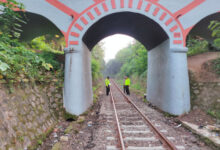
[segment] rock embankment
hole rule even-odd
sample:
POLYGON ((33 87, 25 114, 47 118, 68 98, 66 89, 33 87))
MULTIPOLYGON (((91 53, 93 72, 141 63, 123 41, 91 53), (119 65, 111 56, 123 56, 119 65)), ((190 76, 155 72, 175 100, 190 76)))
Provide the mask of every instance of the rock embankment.
MULTIPOLYGON (((15 86, 13 90, 14 92, 10 93, 8 87, 6 87, 6 84, 0 84, 0 149, 3 150, 9 149, 11 150, 26 149, 30 146, 34 146, 33 141, 48 132, 57 122, 60 115, 61 115, 62 111, 58 111, 62 109, 62 88, 56 87, 54 83, 46 83, 43 85, 33 85, 26 83, 27 84, 22 84, 15 86)), ((42 140, 38 139, 38 143, 42 140)))

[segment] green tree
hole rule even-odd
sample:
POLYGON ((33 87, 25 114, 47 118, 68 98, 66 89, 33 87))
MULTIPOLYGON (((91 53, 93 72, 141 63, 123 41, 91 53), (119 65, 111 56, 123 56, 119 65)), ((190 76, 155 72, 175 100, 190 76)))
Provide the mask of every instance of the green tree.
POLYGON ((116 74, 119 73, 122 65, 122 63, 116 59, 112 59, 106 64, 105 69, 105 73, 104 71, 105 76, 115 77, 116 74))
POLYGON ((211 22, 208 28, 212 31, 212 37, 216 38, 215 39, 214 42, 214 46, 218 47, 219 49, 220 47, 220 21, 211 21, 211 22))
POLYGON ((105 64, 103 57, 104 59, 104 51, 102 47, 103 45, 102 43, 98 43, 92 50, 92 59, 91 63, 92 73, 92 77, 94 81, 98 80, 101 76, 102 75, 101 73, 104 68, 105 64))
POLYGON ((145 72, 146 72, 147 68, 147 51, 143 45, 139 42, 136 41, 134 44, 132 44, 118 52, 116 56, 116 60, 117 60, 122 63, 122 66, 119 73, 119 76, 130 76, 135 75, 139 76, 145 72))
POLYGON ((197 36, 188 36, 187 40, 187 44, 188 50, 187 55, 190 56, 206 52, 208 52, 209 48, 208 47, 208 42, 202 38, 197 36))
POLYGON ((22 10, 23 8, 23 4, 19 3, 14 0, 8 0, 6 1, 0 1, 0 34, 0 38, 3 40, 7 40, 8 42, 8 37, 13 37, 17 38, 19 37, 21 32, 22 32, 20 28, 21 27, 21 23, 26 23, 22 18, 20 14, 16 11, 13 10, 18 9, 22 10), (5 32, 4 33, 4 34, 1 33, 5 32))

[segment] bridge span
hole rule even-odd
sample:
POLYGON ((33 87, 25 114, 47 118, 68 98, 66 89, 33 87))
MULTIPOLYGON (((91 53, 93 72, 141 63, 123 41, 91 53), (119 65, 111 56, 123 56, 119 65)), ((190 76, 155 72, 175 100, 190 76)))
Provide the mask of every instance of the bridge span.
POLYGON ((113 34, 120 33, 132 36, 141 42, 148 49, 148 59, 147 92, 149 101, 164 111, 168 112, 175 115, 180 115, 190 110, 190 102, 189 81, 187 63, 187 55, 186 38, 189 33, 199 35, 212 42, 211 32, 206 28, 211 20, 220 20, 220 4, 219 0, 18 0, 25 4, 25 11, 29 19, 27 25, 23 25, 24 31, 22 34, 22 39, 29 40, 46 33, 56 33, 63 34, 66 40, 65 57, 65 72, 64 95, 64 106, 67 112, 78 115, 83 113, 92 103, 92 86, 90 57, 92 48, 101 40, 106 37, 113 34))

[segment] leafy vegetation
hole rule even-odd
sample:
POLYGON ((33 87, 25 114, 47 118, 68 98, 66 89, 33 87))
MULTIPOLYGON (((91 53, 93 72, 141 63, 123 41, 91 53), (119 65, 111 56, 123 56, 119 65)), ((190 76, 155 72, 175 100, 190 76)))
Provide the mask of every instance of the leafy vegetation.
POLYGON ((220 111, 218 110, 213 110, 209 109, 207 112, 207 114, 208 114, 213 117, 219 119, 220 119, 220 111))
MULTIPOLYGON (((216 38, 215 39, 214 42, 214 46, 218 47, 219 49, 220 47, 220 21, 211 21, 211 22, 208 28, 212 31, 212 37, 216 38)), ((220 77, 220 58, 217 59, 213 61, 212 62, 213 69, 220 77)))
POLYGON ((194 37, 190 36, 189 36, 187 40, 187 44, 188 50, 187 54, 188 56, 192 56, 198 54, 206 52, 208 52, 209 48, 208 46, 208 42, 205 40, 199 37, 195 36, 194 37))
POLYGON ((13 37, 17 38, 20 36, 20 32, 22 32, 20 28, 21 27, 21 23, 26 23, 19 14, 15 11, 13 10, 21 9, 19 10, 23 10, 23 4, 21 3, 19 3, 14 0, 8 0, 6 1, 0 1, 0 28, 0 38, 2 41, 6 41, 9 39, 6 37, 13 37))
POLYGON ((104 51, 102 47, 102 43, 100 43, 96 45, 92 50, 92 58, 91 62, 92 74, 92 78, 94 82, 94 83, 102 76, 102 72, 101 72, 104 68, 105 63, 104 60, 104 51))
POLYGON ((0 17, 0 40, 0 78, 1 82, 13 83, 16 82, 39 81, 43 81, 48 77, 48 73, 54 75, 61 77, 62 75, 62 71, 60 67, 61 65, 55 58, 57 54, 62 54, 52 49, 50 45, 45 42, 45 36, 40 37, 35 39, 29 43, 21 43, 19 40, 20 32, 19 27, 22 26, 18 23, 25 23, 21 18, 19 14, 13 10, 18 8, 21 9, 23 8, 23 5, 13 0, 10 0, 5 3, 0 2, 0 4, 4 9, 0 11, 3 13, 0 17), (41 50, 37 52, 36 49, 41 50))
POLYGON ((13 46, 7 43, 0 41, 0 58, 1 62, 0 67, 0 79, 9 82, 16 82, 31 80, 36 80, 40 81, 44 80, 43 76, 45 76, 48 72, 52 71, 54 73, 61 73, 61 69, 59 71, 60 63, 54 60, 54 58, 56 54, 51 52, 45 52, 37 53, 33 50, 29 50, 23 45, 16 40, 11 40, 9 39, 10 42, 13 42, 13 46))
POLYGON ((131 87, 134 91, 141 95, 145 92, 146 88, 147 65, 148 58, 147 53, 147 51, 144 46, 140 43, 136 41, 134 43, 129 45, 125 48, 119 51, 116 55, 115 59, 109 61, 106 65, 106 70, 105 72, 106 76, 109 75, 113 77, 119 78, 118 79, 119 84, 123 85, 124 79, 123 81, 124 76, 128 76, 130 77, 132 82, 131 87))
POLYGON ((129 76, 139 76, 143 77, 146 76, 147 64, 147 51, 144 46, 140 43, 136 41, 136 42, 121 50, 117 53, 115 58, 114 60, 110 60, 106 65, 106 70, 105 74, 110 74, 114 76, 120 77, 129 76))
POLYGON ((211 22, 208 28, 212 31, 212 37, 216 38, 215 39, 214 42, 214 45, 219 48, 220 48, 220 21, 211 21, 211 22))
POLYGON ((220 76, 220 58, 217 59, 212 61, 213 70, 220 76))

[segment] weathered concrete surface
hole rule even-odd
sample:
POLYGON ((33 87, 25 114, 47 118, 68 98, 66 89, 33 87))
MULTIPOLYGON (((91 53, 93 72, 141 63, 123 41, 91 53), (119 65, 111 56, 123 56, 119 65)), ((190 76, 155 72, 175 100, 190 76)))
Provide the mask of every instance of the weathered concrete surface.
POLYGON ((80 115, 82 113, 82 109, 84 112, 92 103, 93 98, 92 89, 91 65, 91 62, 90 57, 91 57, 89 49, 83 44, 81 48, 82 49, 75 49, 70 53, 66 53, 65 68, 65 80, 64 85, 65 83, 64 100, 64 106, 68 112, 76 115, 80 115))
POLYGON ((54 83, 42 86, 33 86, 28 84, 24 84, 19 87, 14 87, 15 92, 9 94, 8 88, 4 84, 0 84, 0 149, 4 150, 8 149, 13 150, 23 149, 33 145, 31 144, 32 140, 36 139, 39 135, 43 134, 51 128, 57 123, 58 117, 60 115, 62 115, 62 111, 60 111, 62 106, 62 93, 55 87, 54 83))
POLYGON ((174 49, 171 50, 169 46, 169 41, 166 41, 160 45, 152 50, 148 52, 148 67, 147 92, 147 98, 150 102, 163 110, 172 114, 179 115, 189 111, 190 109, 190 101, 189 84, 187 64, 187 59, 186 54, 187 48, 180 50, 174 49), (178 50, 175 53, 174 50, 178 50))
MULTIPOLYGON (((72 66, 65 69, 65 91, 64 95, 65 99, 65 106, 68 112, 72 113, 81 114, 88 108, 91 103, 91 80, 88 69, 90 69, 88 65, 89 58, 85 46, 91 49, 93 45, 103 38, 116 33, 124 33, 139 39, 146 47, 149 46, 148 50, 153 50, 166 40, 170 42, 165 45, 169 45, 168 51, 173 51, 168 53, 166 60, 171 59, 172 63, 169 63, 165 66, 172 72, 163 72, 164 78, 165 81, 160 81, 168 84, 172 89, 168 90, 164 83, 163 90, 165 92, 170 92, 162 94, 167 98, 163 99, 161 96, 155 97, 155 104, 162 109, 177 115, 185 112, 190 109, 189 102, 189 86, 187 86, 188 82, 188 75, 185 67, 187 63, 185 53, 182 53, 188 33, 193 29, 193 33, 197 34, 202 31, 205 38, 210 38, 210 32, 205 28, 199 28, 206 24, 207 24, 210 16, 214 19, 220 19, 219 15, 212 15, 215 14, 219 14, 220 9, 219 0, 154 0, 92 0, 64 0, 60 1, 56 0, 19 0, 26 5, 26 11, 34 14, 43 16, 55 25, 63 34, 65 36, 67 49, 66 58, 66 66, 72 66), (126 13, 139 14, 145 17, 147 21, 133 20, 125 25, 122 23, 130 19, 127 17, 119 17, 118 13, 126 13), (79 54, 70 54, 69 51, 73 49, 79 51, 79 54), (166 103, 168 98, 172 99, 168 104, 166 103), (161 30, 162 35, 155 31, 161 30), (116 31, 115 25, 120 26, 116 31), (145 29, 151 31, 146 34, 145 29), (171 79, 173 75, 175 75, 175 79, 171 79), (70 61, 72 56, 75 60, 70 61), (117 16, 111 17, 114 13, 117 16), (181 72, 180 68, 182 68, 184 72, 181 72), (151 22, 153 26, 148 25, 151 22), (73 62, 79 64, 70 64, 73 62), (177 104, 177 108, 173 106, 177 104), (182 110, 177 110, 179 107, 182 110), (150 34, 152 37, 148 38, 150 34)), ((154 91, 150 90, 148 94, 157 96, 153 93, 155 92, 159 93, 161 91, 154 91)), ((148 70, 152 75, 156 68, 148 70)), ((155 90, 159 90, 159 88, 155 88, 155 90)))
POLYGON ((218 133, 213 132, 209 129, 206 127, 201 129, 198 125, 191 123, 183 121, 181 121, 185 127, 186 126, 188 128, 189 128, 195 133, 198 135, 202 136, 203 137, 207 138, 213 142, 216 146, 220 147, 220 137, 216 135, 218 133))

